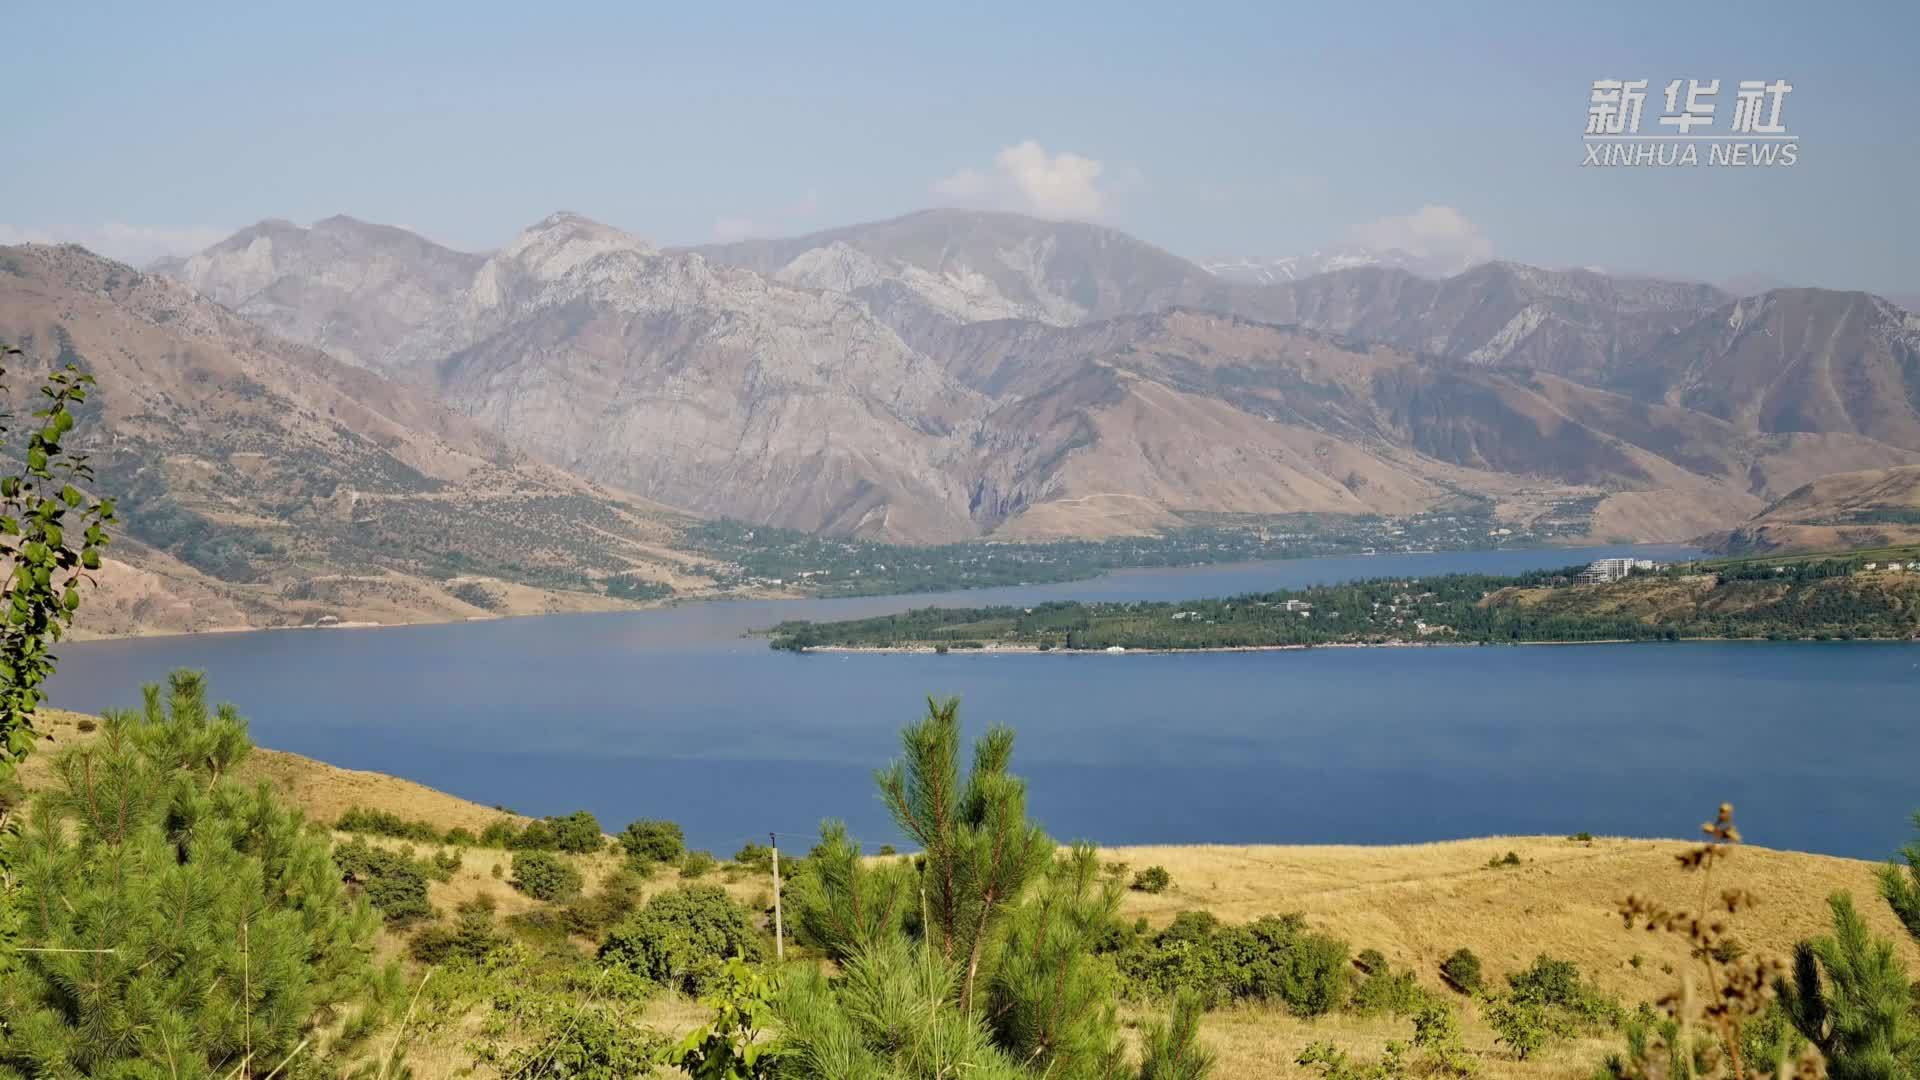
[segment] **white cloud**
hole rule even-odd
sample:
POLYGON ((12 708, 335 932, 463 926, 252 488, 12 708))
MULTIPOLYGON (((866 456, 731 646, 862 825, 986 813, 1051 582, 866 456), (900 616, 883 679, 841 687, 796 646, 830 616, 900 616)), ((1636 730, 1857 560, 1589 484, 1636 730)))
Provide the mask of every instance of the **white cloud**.
POLYGON ((1492 244, 1478 226, 1454 207, 1429 204, 1407 215, 1382 218, 1353 228, 1354 239, 1362 245, 1377 249, 1398 249, 1418 256, 1459 260, 1464 265, 1486 261, 1492 254, 1492 244))
MULTIPOLYGON (((1037 141, 1029 139, 1005 148, 996 154, 991 172, 967 167, 932 184, 933 193, 955 202, 1015 209, 1049 217, 1094 218, 1101 216, 1112 202, 1112 184, 1102 184, 1103 162, 1068 152, 1049 154, 1037 141)), ((1122 178, 1137 186, 1145 182, 1135 171, 1122 178)))
POLYGON ((213 226, 156 226, 109 222, 95 225, 17 225, 0 223, 0 244, 39 243, 77 243, 94 252, 138 267, 164 256, 193 254, 225 239, 234 230, 213 226))

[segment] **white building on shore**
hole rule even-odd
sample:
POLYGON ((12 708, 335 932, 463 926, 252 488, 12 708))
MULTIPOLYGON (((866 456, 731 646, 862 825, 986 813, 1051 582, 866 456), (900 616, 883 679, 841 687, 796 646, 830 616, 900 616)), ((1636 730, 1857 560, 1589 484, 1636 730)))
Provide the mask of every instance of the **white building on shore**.
POLYGON ((1657 568, 1652 560, 1623 558, 1607 558, 1594 561, 1575 580, 1580 583, 1607 583, 1620 580, 1637 571, 1650 571, 1657 568))

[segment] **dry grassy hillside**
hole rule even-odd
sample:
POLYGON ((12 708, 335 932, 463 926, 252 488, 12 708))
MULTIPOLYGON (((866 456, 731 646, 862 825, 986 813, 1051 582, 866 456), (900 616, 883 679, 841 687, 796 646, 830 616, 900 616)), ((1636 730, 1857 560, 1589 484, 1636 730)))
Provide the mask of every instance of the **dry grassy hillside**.
MULTIPOLYGON (((1161 846, 1108 848, 1102 857, 1138 869, 1157 864, 1169 870, 1173 886, 1161 895, 1127 892, 1122 915, 1162 926, 1183 910, 1204 909, 1231 923, 1287 911, 1304 912, 1312 924, 1417 971, 1423 984, 1439 987, 1438 962, 1462 945, 1481 955, 1491 981, 1524 968, 1541 952, 1576 961, 1584 972, 1628 1003, 1656 998, 1674 985, 1686 952, 1675 939, 1622 927, 1617 902, 1636 892, 1678 907, 1696 902, 1701 879, 1680 870, 1675 859, 1686 843, 1612 838, 1509 837, 1402 846, 1161 846), (1516 853, 1520 865, 1494 868, 1490 860, 1516 853)), ((1738 917, 1738 937, 1751 951, 1781 954, 1827 927, 1827 896, 1851 890, 1875 931, 1898 942, 1910 969, 1920 969, 1920 954, 1875 894, 1874 863, 1752 846, 1740 848, 1717 874, 1714 886, 1749 888, 1763 903, 1738 917)), ((393 776, 342 769, 294 754, 257 749, 239 770, 241 780, 266 782, 317 821, 331 821, 350 806, 378 809, 445 828, 480 829, 503 813, 393 776)), ((1290 1064, 1307 1042, 1330 1038, 1358 1056, 1377 1056, 1388 1040, 1409 1037, 1411 1021, 1337 1014, 1309 1022, 1270 1008, 1232 1008, 1209 1014, 1204 1031, 1222 1058, 1217 1080, 1315 1075, 1290 1064)), ((1467 1042, 1490 1077, 1585 1077, 1612 1042, 1594 1039, 1563 1044, 1524 1064, 1502 1053, 1472 1004, 1460 999, 1467 1042)), ((468 848, 460 871, 430 887, 432 903, 444 912, 477 895, 493 896, 503 917, 541 906, 507 885, 510 853, 468 848)), ((409 1055, 416 1077, 464 1076, 471 1060, 457 1040, 430 1040, 409 1055)), ((740 902, 764 910, 772 893, 765 875, 726 865, 705 880, 721 884, 740 902)), ((647 1022, 677 1034, 705 1021, 699 1004, 668 994, 648 1005, 647 1022)), ((41 718, 56 747, 88 738, 85 716, 55 712, 41 718)), ((590 891, 619 865, 614 855, 579 857, 590 891)), ((47 782, 52 754, 30 757, 21 777, 30 788, 47 782)), ((646 883, 648 895, 680 884, 669 871, 646 883)), ((402 954, 404 938, 384 932, 381 953, 402 954)), ((399 847, 403 842, 370 837, 374 844, 399 847)))
POLYGON ((1716 546, 1733 553, 1806 552, 1920 543, 1920 466, 1903 466, 1842 472, 1822 477, 1795 489, 1731 533, 1715 538, 1716 546))

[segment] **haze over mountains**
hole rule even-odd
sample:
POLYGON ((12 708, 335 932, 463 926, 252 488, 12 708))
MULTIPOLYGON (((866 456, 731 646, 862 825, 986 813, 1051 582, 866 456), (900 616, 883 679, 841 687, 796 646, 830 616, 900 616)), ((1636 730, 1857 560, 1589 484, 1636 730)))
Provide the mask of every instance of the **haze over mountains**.
POLYGON ((268 221, 164 271, 265 328, 417 387, 553 464, 675 507, 812 530, 912 541, 1095 534, 1161 528, 1191 511, 1406 513, 1476 497, 1520 518, 1555 500, 1592 499, 1595 536, 1672 540, 1731 525, 1824 472, 1920 462, 1920 323, 1869 294, 1802 289, 1738 299, 1710 286, 1489 262, 1437 280, 1395 266, 1357 266, 1270 285, 1232 280, 1107 227, 944 209, 800 237, 661 251, 621 231, 567 213, 548 217, 490 256, 449 251, 403 231, 335 217, 305 229, 268 221))

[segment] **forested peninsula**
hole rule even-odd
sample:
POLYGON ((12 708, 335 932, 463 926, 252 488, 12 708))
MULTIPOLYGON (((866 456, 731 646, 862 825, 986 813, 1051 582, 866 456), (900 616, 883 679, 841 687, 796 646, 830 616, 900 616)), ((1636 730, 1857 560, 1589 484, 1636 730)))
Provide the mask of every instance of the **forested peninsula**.
POLYGON ((1327 646, 1600 642, 1697 639, 1894 640, 1920 636, 1920 548, 1843 555, 1691 562, 1644 569, 1612 582, 1582 582, 1583 566, 1505 576, 1462 574, 1424 578, 1388 577, 1325 586, 1180 602, 1049 602, 1028 607, 922 608, 899 614, 835 622, 785 621, 767 631, 773 648, 794 651, 813 649, 1111 651, 1225 650, 1327 646))

